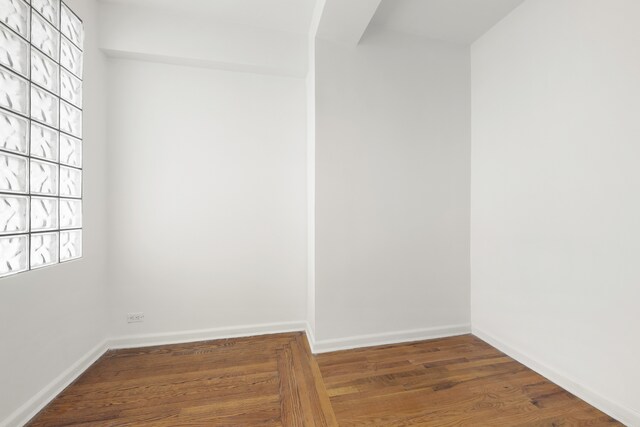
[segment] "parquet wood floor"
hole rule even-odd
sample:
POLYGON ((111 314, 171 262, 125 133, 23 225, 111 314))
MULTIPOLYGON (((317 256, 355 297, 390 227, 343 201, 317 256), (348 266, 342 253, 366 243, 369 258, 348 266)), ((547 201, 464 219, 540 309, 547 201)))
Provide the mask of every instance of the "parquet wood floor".
POLYGON ((620 424, 472 335, 428 341, 345 351, 312 356, 304 333, 282 334, 115 351, 109 351, 30 422, 29 426, 352 426, 581 426, 620 425, 620 424))

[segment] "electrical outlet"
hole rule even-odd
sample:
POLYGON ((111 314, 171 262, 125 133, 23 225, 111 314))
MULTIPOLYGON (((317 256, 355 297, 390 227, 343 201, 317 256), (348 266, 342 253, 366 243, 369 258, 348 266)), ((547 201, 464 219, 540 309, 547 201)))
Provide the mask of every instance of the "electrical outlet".
POLYGON ((144 313, 142 312, 139 312, 135 313, 128 313, 127 316, 127 323, 135 323, 144 322, 144 313))

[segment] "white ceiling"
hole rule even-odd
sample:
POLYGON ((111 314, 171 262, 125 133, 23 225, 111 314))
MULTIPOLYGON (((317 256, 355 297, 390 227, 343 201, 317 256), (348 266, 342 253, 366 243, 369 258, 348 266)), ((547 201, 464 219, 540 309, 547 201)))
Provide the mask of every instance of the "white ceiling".
POLYGON ((114 3, 127 5, 160 8, 182 14, 196 14, 201 17, 210 19, 214 22, 223 22, 227 24, 233 24, 246 25, 259 28, 281 31, 307 34, 316 0, 101 0, 105 3, 114 3))
POLYGON ((525 0, 383 0, 376 13, 372 22, 377 25, 385 27, 392 30, 445 41, 462 44, 469 44, 476 40, 523 2, 525 0))
POLYGON ((322 10, 322 14, 317 33, 317 37, 351 45, 356 46, 365 32, 378 8, 381 0, 326 0, 322 10))

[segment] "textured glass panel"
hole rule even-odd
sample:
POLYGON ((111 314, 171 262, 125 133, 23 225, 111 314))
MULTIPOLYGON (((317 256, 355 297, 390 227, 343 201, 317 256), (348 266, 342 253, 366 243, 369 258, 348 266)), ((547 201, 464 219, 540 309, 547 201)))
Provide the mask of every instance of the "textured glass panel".
POLYGON ((29 129, 28 120, 13 114, 0 110, 0 149, 14 152, 24 154, 26 155, 28 151, 29 129))
POLYGON ((82 78, 83 63, 82 56, 82 52, 70 42, 65 38, 63 37, 61 41, 61 57, 60 61, 61 65, 74 74, 79 78, 82 78))
POLYGON ((79 168, 82 167, 82 144, 81 140, 72 137, 65 134, 60 134, 60 163, 79 168))
POLYGON ((58 228, 58 209, 59 199, 55 198, 31 197, 31 231, 44 231, 53 230, 58 228))
POLYGON ((83 90, 83 59, 82 48, 85 36, 82 21, 60 0, 0 0, 0 277, 82 257, 82 212, 83 90))
POLYGON ((58 165, 45 162, 41 162, 36 160, 31 160, 30 173, 30 183, 31 193, 45 195, 58 195, 58 165))
POLYGON ((28 40, 29 34, 29 21, 30 9, 27 4, 20 0, 0 0, 0 21, 2 22, 28 40))
POLYGON ((26 158, 9 154, 0 152, 0 192, 21 193, 26 193, 28 186, 28 177, 27 173, 28 169, 28 159, 26 158))
POLYGON ((60 4, 60 0, 32 0, 31 4, 33 8, 43 16, 48 21, 56 27, 58 27, 58 21, 60 4))
POLYGON ((60 229, 78 228, 82 228, 82 201, 73 199, 60 199, 60 229))
POLYGON ((58 145, 59 133, 52 129, 36 123, 32 121, 31 128, 31 145, 30 154, 31 156, 45 159, 57 162, 58 160, 58 145))
POLYGON ((65 100, 70 102, 76 106, 80 108, 82 107, 82 82, 66 70, 62 69, 61 72, 61 97, 65 100))
POLYGON ((68 133, 79 138, 83 137, 82 136, 82 111, 68 103, 61 101, 60 104, 61 108, 60 119, 60 130, 64 132, 68 133))
POLYGON ((4 26, 0 26, 0 64, 4 65, 25 76, 28 76, 29 62, 29 44, 4 26))
POLYGON ((68 8, 63 4, 62 8, 61 19, 61 30, 64 35, 68 38, 77 46, 82 49, 84 40, 84 32, 82 23, 74 13, 68 8))
POLYGON ((31 269, 38 268, 57 263, 59 262, 59 233, 47 233, 45 234, 31 234, 31 269))
POLYGON ((61 166, 60 171, 61 176, 60 179, 60 196, 65 197, 75 197, 80 198, 82 194, 82 173, 80 170, 61 166))
POLYGON ((4 107, 24 115, 28 115, 28 104, 29 100, 28 81, 21 78, 17 75, 0 68, 0 106, 4 107))
POLYGON ((6 276, 28 270, 28 235, 19 235, 21 236, 0 237, 0 277, 6 276))
POLYGON ((52 60, 45 55, 33 49, 31 55, 31 78, 32 82, 54 93, 58 94, 59 76, 59 71, 60 67, 52 60))
POLYGON ((82 230, 75 230, 73 231, 61 232, 60 235, 61 241, 60 260, 65 261, 74 259, 78 258, 82 256, 83 247, 82 242, 82 230))
POLYGON ((0 195, 0 234, 14 234, 25 233, 29 231, 28 214, 29 198, 25 196, 14 196, 0 195))
POLYGON ((56 29, 37 14, 33 14, 32 19, 32 29, 31 33, 32 35, 31 44, 47 55, 57 61, 59 57, 60 34, 56 29))
POLYGON ((31 86, 31 115, 32 119, 40 121, 52 127, 58 127, 59 123, 59 99, 55 96, 45 91, 34 86, 31 86))

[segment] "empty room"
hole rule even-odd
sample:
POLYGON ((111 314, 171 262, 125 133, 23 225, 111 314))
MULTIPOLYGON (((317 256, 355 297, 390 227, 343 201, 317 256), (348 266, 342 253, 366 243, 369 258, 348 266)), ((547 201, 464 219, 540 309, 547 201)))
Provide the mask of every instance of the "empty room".
POLYGON ((0 427, 45 426, 325 426, 640 426, 640 0, 0 0, 0 427))

